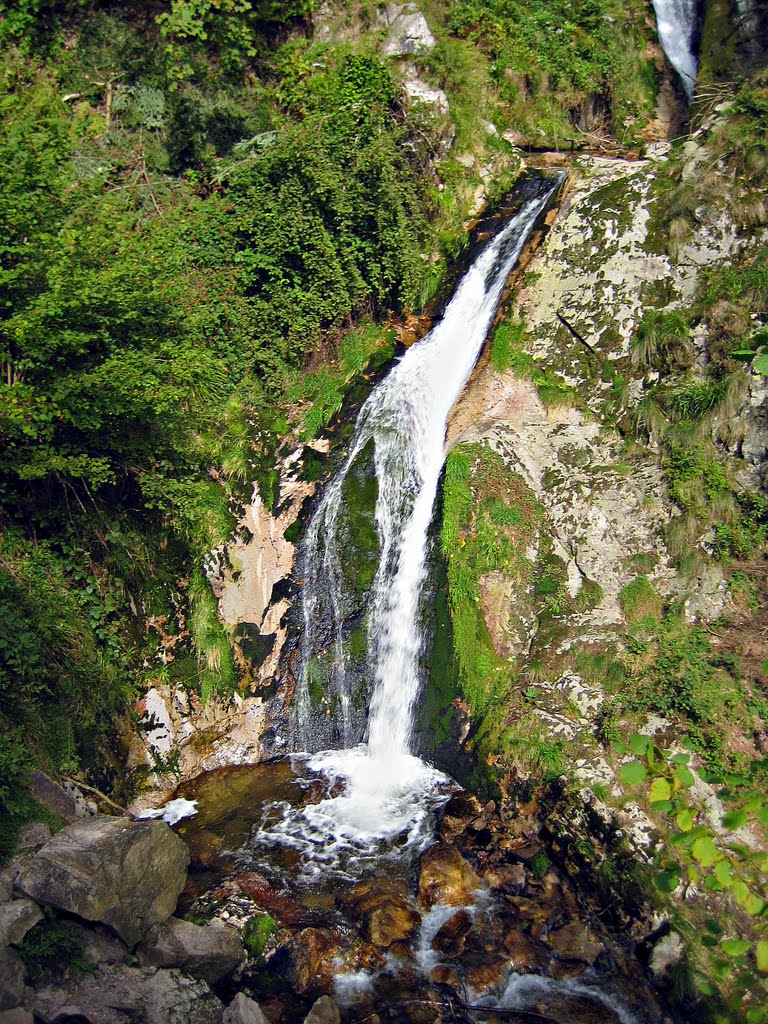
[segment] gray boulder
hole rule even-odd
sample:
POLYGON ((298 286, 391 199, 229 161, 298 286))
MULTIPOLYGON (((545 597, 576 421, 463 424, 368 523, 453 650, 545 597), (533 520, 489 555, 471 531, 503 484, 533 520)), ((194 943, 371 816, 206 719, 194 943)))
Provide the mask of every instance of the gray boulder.
POLYGON ((0 949, 0 1010, 9 1010, 20 1005, 22 1001, 24 990, 24 966, 19 956, 8 948, 0 949))
POLYGON ((141 962, 159 967, 178 967, 192 976, 213 984, 233 972, 245 958, 245 952, 239 933, 232 927, 216 922, 201 926, 176 918, 172 918, 153 929, 138 951, 141 962))
POLYGON ((425 52, 435 47, 435 39, 431 32, 424 16, 413 3, 398 4, 390 3, 387 7, 383 19, 389 30, 383 49, 384 56, 406 56, 425 52))
POLYGON ((338 1006, 330 996, 324 995, 317 1000, 304 1020, 304 1024, 340 1024, 340 1012, 338 1006))
POLYGON ((178 897, 185 883, 189 854, 187 847, 164 822, 157 820, 144 821, 96 816, 66 827, 25 864, 15 882, 16 889, 43 905, 49 905, 88 920, 109 924, 130 947, 141 941, 153 927, 165 921, 174 911, 178 897))
POLYGON ((0 1024, 34 1024, 34 1019, 32 1013, 22 1007, 16 1007, 16 1008, 0 1012, 0 1024))
POLYGON ((238 993, 223 1013, 222 1024, 270 1024, 257 1003, 243 993, 238 993))
POLYGON ((0 946, 17 945, 21 942, 26 934, 42 917, 42 912, 35 902, 25 899, 17 899, 7 903, 0 904, 0 946))
POLYGON ((34 768, 30 773, 29 780, 30 795, 40 804, 56 816, 69 823, 75 822, 82 815, 78 813, 78 808, 73 792, 68 792, 61 786, 42 772, 34 768))

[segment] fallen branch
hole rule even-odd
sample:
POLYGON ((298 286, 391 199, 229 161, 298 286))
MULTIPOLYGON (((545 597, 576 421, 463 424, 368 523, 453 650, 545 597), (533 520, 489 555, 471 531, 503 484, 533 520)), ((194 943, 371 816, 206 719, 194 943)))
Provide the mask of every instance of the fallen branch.
POLYGON ((63 779, 78 788, 96 796, 103 802, 117 810, 123 815, 128 817, 134 820, 138 820, 136 815, 133 814, 125 808, 118 804, 98 789, 70 777, 62 776, 63 779))
POLYGON ((599 359, 600 358, 594 347, 584 339, 568 321, 558 312, 556 315, 558 320, 565 326, 575 339, 579 341, 592 355, 599 359))

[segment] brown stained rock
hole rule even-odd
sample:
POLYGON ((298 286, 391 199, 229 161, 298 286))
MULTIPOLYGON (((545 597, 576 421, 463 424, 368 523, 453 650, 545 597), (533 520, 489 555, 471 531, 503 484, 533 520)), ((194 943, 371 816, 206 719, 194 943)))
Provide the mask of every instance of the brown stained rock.
POLYGON ((308 923, 309 915, 305 908, 286 895, 275 890, 266 879, 254 872, 247 872, 236 877, 233 881, 241 891, 247 895, 258 907, 268 913, 284 926, 291 927, 300 927, 308 923))
POLYGON ((178 897, 185 884, 189 853, 185 845, 164 822, 157 820, 140 821, 96 816, 67 826, 25 863, 15 882, 16 889, 43 905, 49 905, 91 921, 104 923, 113 928, 128 945, 135 945, 156 925, 166 920, 174 911, 178 897))
POLYGON ((439 965, 431 971, 430 979, 434 984, 447 986, 456 990, 460 990, 462 986, 461 980, 455 969, 446 965, 439 965))
POLYGON ((472 928, 473 921, 471 916, 467 910, 462 908, 450 917, 439 929, 432 940, 432 948, 440 952, 445 956, 451 958, 461 956, 464 950, 467 937, 472 928))
POLYGON ((428 849, 421 857, 418 896, 421 903, 428 908, 440 903, 452 906, 464 906, 472 901, 472 894, 483 885, 472 868, 455 846, 440 841, 428 849))
POLYGON ((474 796, 463 791, 453 795, 446 805, 441 826, 441 835, 445 838, 462 834, 473 820, 479 815, 482 809, 479 800, 474 796))
POLYGON ((421 915, 408 901, 396 897, 385 899, 376 905, 367 916, 364 927, 364 933, 367 939, 376 946, 385 948, 396 942, 407 940, 421 923, 421 915))
POLYGON ((26 934, 44 916, 37 903, 22 898, 0 905, 0 946, 17 945, 21 942, 26 934))
POLYGON ((500 987, 502 978, 507 970, 507 963, 506 959, 493 958, 480 961, 469 966, 466 971, 466 978, 468 986, 479 994, 494 992, 500 987))
POLYGON ((375 946, 360 941, 334 928, 306 928, 291 937, 284 947, 288 960, 286 972, 290 984, 298 995, 327 994, 333 991, 334 979, 341 974, 354 973, 361 970, 378 971, 386 964, 385 959, 375 946))
POLYGON ((605 949, 604 945, 593 937, 587 925, 579 921, 574 921, 549 934, 548 941, 557 955, 562 960, 575 960, 592 965, 605 949))
POLYGON ((512 971, 518 973, 538 973, 543 968, 546 958, 541 947, 529 936, 518 928, 513 928, 505 937, 504 946, 509 956, 509 965, 512 971))
POLYGON ((490 888, 499 890, 509 895, 519 895, 525 890, 528 880, 528 876, 523 865, 519 864, 504 864, 483 873, 483 879, 490 888))
POLYGON ((339 1009, 336 1003, 328 995, 324 995, 317 1000, 304 1020, 304 1024, 340 1024, 341 1017, 339 1009))
POLYGON ((511 847, 507 851, 510 857, 524 863, 530 862, 537 856, 543 852, 543 845, 537 842, 530 842, 511 847))
POLYGON ((192 976, 213 984, 232 974, 246 956, 239 933, 233 928, 216 921, 202 926, 176 918, 171 919, 153 929, 138 951, 140 962, 158 967, 178 967, 192 976))

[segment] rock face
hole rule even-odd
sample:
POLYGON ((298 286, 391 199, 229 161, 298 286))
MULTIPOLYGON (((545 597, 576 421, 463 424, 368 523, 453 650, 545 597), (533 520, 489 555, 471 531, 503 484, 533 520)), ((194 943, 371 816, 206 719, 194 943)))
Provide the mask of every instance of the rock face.
POLYGON ((413 3, 398 4, 389 3, 383 15, 383 22, 390 28, 383 49, 384 56, 408 56, 428 51, 434 47, 435 41, 424 16, 413 3))
POLYGON ((36 1018, 44 1021, 65 1020, 86 1020, 90 1024, 123 1024, 127 1021, 145 1021, 154 1024, 221 1024, 223 1006, 205 982, 188 977, 178 970, 136 969, 121 964, 92 974, 77 972, 62 984, 37 991, 31 996, 30 1006, 36 1018))
POLYGON ((138 951, 142 962, 160 967, 177 967, 197 978, 213 984, 234 971, 246 956, 239 934, 235 929, 216 922, 201 926, 176 918, 171 919, 153 929, 138 951))
POLYGON ((9 948, 0 949, 0 1010, 6 1010, 19 1006, 22 1001, 24 990, 24 966, 19 956, 9 948))
POLYGON ((304 1021, 304 1024, 340 1024, 340 1014, 339 1009, 335 1002, 328 996, 322 996, 315 1003, 304 1021))
POLYGON ((183 842, 162 821, 134 821, 124 818, 95 817, 69 826, 60 832, 25 865, 16 881, 16 888, 41 904, 55 907, 86 919, 110 925, 128 945, 137 944, 154 926, 163 922, 172 914, 185 881, 189 854, 183 842))
POLYGON ((293 936, 284 949, 288 960, 286 973, 294 990, 301 995, 327 994, 333 990, 334 980, 338 975, 366 971, 379 971, 385 964, 385 959, 374 946, 354 940, 338 929, 328 928, 306 928, 293 936))
POLYGON ((473 892, 483 885, 470 865, 455 846, 445 843, 437 843, 426 851, 421 857, 419 884, 419 901, 427 907, 431 907, 438 903, 461 907, 471 903, 473 892))

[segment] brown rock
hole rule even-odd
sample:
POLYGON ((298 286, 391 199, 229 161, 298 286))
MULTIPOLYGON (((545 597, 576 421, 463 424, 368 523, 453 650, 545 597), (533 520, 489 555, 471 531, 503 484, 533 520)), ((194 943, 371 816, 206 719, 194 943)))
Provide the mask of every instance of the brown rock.
POLYGON ((605 948, 602 943, 594 939, 587 925, 582 922, 574 921, 549 934, 548 939, 554 951, 561 960, 576 960, 592 965, 605 948))
POLYGON ((336 1003, 328 995, 324 995, 317 1000, 304 1020, 304 1024, 340 1024, 340 1012, 336 1003))
POLYGON ((432 948, 440 952, 446 957, 456 957, 461 955, 464 951, 467 936, 472 928, 472 917, 466 909, 461 909, 451 916, 439 929, 432 940, 432 948))
POLYGON ((365 923, 364 932, 369 941, 377 946, 386 948, 394 942, 406 940, 421 923, 421 915, 408 901, 396 897, 385 899, 376 905, 367 916, 365 923))
POLYGON ((419 883, 419 900, 424 906, 431 907, 438 903, 454 906, 463 906, 471 902, 472 895, 482 884, 472 868, 455 846, 442 842, 431 846, 421 857, 419 883))
POLYGON ((439 965, 433 969, 430 976, 430 980, 435 984, 442 985, 458 990, 463 986, 460 978, 455 969, 446 965, 439 965))
POLYGON ((526 871, 522 864, 503 864, 496 868, 486 871, 482 877, 489 887, 500 890, 506 894, 519 895, 525 890, 528 879, 526 871))
POLYGON ((509 965, 515 973, 535 973, 540 971, 544 964, 544 958, 539 951, 540 947, 527 935, 518 928, 514 928, 505 937, 504 946, 509 955, 509 965))
POLYGON ((538 855, 543 852, 543 847, 540 843, 534 842, 530 842, 508 849, 509 856, 519 861, 526 863, 531 861, 538 855))
POLYGON ((15 883, 16 888, 42 905, 49 905, 89 920, 109 924, 129 946, 136 944, 156 925, 166 920, 174 911, 178 897, 185 883, 189 854, 186 846, 165 823, 159 820, 133 821, 129 819, 95 816, 67 826, 25 863, 15 883))
POLYGON ((338 975, 363 970, 379 971, 385 964, 385 959, 375 946, 355 940, 338 929, 326 928, 306 928, 291 937, 284 947, 288 960, 286 974, 291 985, 299 995, 318 994, 328 994, 333 990, 334 980, 338 975))
POLYGON ((507 961, 500 959, 490 959, 469 966, 466 972, 467 984, 480 994, 497 990, 501 984, 501 980, 507 968, 507 961))
POLYGON ((305 908, 286 895, 275 891, 266 879, 254 872, 247 872, 236 877, 234 881, 240 890, 252 899, 257 906, 271 915, 282 924, 289 927, 300 927, 307 924, 309 920, 309 916, 305 908))
POLYGON ((192 976, 213 984, 233 973, 246 956, 239 933, 233 928, 218 922, 212 922, 203 926, 176 918, 171 918, 153 929, 138 951, 140 962, 158 967, 178 967, 192 976))

